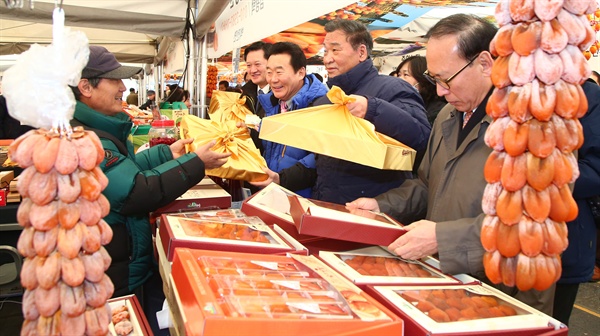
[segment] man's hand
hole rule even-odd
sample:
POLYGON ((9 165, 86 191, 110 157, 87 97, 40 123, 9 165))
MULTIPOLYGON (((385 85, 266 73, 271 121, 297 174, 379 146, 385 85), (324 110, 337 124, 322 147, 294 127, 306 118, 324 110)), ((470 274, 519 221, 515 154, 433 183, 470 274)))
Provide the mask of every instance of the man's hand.
POLYGON ((259 131, 259 125, 257 124, 247 124, 243 121, 239 121, 236 123, 236 127, 239 128, 246 128, 246 127, 250 129, 255 129, 253 130, 259 131))
POLYGON ((186 139, 181 139, 170 145, 170 149, 172 153, 173 159, 176 159, 185 154, 186 154, 185 147, 186 144, 188 144, 192 143, 194 139, 190 138, 186 139))
POLYGON ((195 152, 204 163, 205 169, 211 169, 220 167, 225 164, 228 158, 232 154, 228 153, 218 153, 210 150, 210 148, 214 146, 217 141, 213 140, 206 144, 197 148, 195 152))
POLYGON ((364 118, 366 114, 368 107, 368 99, 363 96, 351 94, 349 97, 355 98, 355 101, 347 104, 346 106, 351 114, 359 118, 364 118))
POLYGON ((263 188, 267 186, 271 183, 273 182, 274 183, 279 184, 280 182, 279 174, 273 171, 266 167, 264 167, 263 170, 266 174, 267 173, 268 177, 266 180, 257 182, 251 182, 249 183, 253 185, 260 188, 263 188))
POLYGON ((438 246, 435 231, 436 227, 436 223, 428 220, 421 220, 404 227, 408 232, 401 236, 388 246, 388 249, 403 258, 408 259, 419 259, 437 253, 438 246))
POLYGON ((351 202, 346 203, 346 208, 350 213, 365 217, 371 217, 367 213, 376 212, 380 212, 380 210, 377 201, 373 198, 359 198, 351 202))

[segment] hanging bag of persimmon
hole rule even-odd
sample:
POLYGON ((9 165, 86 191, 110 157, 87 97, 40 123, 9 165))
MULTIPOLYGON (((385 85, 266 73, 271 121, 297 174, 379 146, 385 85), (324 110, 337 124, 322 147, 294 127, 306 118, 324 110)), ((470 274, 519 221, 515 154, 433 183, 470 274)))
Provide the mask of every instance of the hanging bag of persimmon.
POLYGON ((500 28, 490 45, 490 50, 497 58, 492 69, 492 81, 495 87, 486 107, 487 113, 494 119, 485 133, 485 143, 493 149, 484 167, 484 175, 487 183, 481 206, 486 216, 481 229, 481 242, 486 251, 483 261, 487 277, 494 283, 500 283, 526 291, 531 289, 546 290, 561 277, 560 254, 568 247, 567 222, 577 218, 578 210, 569 186, 579 177, 578 162, 573 152, 583 145, 583 131, 579 120, 587 111, 588 103, 581 86, 591 72, 583 53, 596 39, 585 14, 594 13, 597 5, 595 0, 556 0, 544 1, 522 0, 502 0, 497 4, 495 16, 500 28))

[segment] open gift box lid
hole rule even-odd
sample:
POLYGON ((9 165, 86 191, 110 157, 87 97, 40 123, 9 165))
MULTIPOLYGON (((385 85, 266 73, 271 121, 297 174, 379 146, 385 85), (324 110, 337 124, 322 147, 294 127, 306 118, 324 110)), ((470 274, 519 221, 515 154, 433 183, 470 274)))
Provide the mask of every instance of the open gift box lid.
POLYGON ((310 200, 297 196, 290 195, 288 197, 290 204, 290 212, 299 233, 331 238, 375 245, 389 245, 406 232, 403 228, 401 224, 385 214, 370 212, 371 218, 361 216, 348 212, 344 206, 332 203, 314 200, 310 200))
POLYGON ((406 232, 399 223, 385 214, 369 213, 373 218, 368 218, 349 213, 344 206, 327 202, 306 199, 274 183, 272 183, 245 201, 242 207, 243 213, 260 216, 267 224, 276 223, 283 227, 292 227, 296 234, 289 233, 301 242, 306 243, 310 237, 318 237, 374 245, 388 245, 400 236, 406 232))

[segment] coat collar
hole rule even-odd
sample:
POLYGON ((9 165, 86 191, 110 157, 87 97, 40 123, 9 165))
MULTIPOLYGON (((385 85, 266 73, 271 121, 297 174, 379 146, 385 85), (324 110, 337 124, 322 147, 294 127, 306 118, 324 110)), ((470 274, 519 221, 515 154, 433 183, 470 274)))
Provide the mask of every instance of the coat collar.
POLYGON ((124 113, 119 113, 114 116, 107 116, 91 108, 85 104, 77 100, 74 118, 79 120, 82 123, 89 126, 109 133, 113 135, 124 142, 125 142, 129 135, 130 135, 133 124, 128 115, 124 113))
MULTIPOLYGON (((303 108, 307 107, 317 97, 323 96, 327 94, 327 87, 312 74, 308 74, 304 79, 304 84, 296 94, 290 99, 294 109, 303 108)), ((268 109, 272 109, 279 105, 279 99, 275 97, 272 91, 259 97, 260 102, 268 109)))
MULTIPOLYGON (((460 146, 457 148, 458 137, 460 129, 462 126, 462 118, 459 118, 458 113, 462 113, 453 108, 449 111, 449 117, 441 122, 441 128, 443 143, 448 153, 453 153, 448 159, 454 159, 462 154, 470 143, 474 141, 485 134, 480 134, 482 127, 486 127, 483 131, 487 130, 487 126, 494 120, 488 115, 486 113, 482 120, 476 124, 462 142, 460 146)), ((493 86, 480 104, 477 109, 485 109, 488 100, 493 90, 493 86)))
POLYGON ((350 94, 354 92, 363 85, 362 83, 369 80, 374 77, 378 76, 378 70, 373 66, 373 61, 369 58, 355 66, 347 72, 329 79, 327 82, 329 88, 333 87, 334 85, 340 87, 346 94, 350 94))

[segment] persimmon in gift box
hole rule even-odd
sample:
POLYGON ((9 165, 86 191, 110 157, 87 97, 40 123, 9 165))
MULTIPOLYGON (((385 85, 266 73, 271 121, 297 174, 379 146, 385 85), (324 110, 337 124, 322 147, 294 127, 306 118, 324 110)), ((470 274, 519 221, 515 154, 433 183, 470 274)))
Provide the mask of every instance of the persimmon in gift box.
POLYGON ((231 207, 231 195, 208 177, 204 177, 199 183, 188 190, 174 201, 163 207, 162 207, 152 213, 156 216, 165 213, 178 212, 197 211, 201 209, 207 209, 214 208, 227 209, 231 207))
POLYGON ((522 335, 536 335, 559 327, 552 324, 554 320, 550 317, 503 293, 484 284, 473 285, 407 286, 367 286, 366 290, 403 319, 405 323, 405 331, 407 335, 522 335))
POLYGON ((167 214, 162 214, 159 230, 163 247, 169 261, 173 260, 173 255, 175 247, 187 247, 214 250, 223 250, 243 252, 266 253, 282 253, 298 251, 305 253, 305 249, 302 245, 286 234, 279 227, 269 228, 259 217, 251 217, 237 218, 229 220, 223 219, 218 220, 186 218, 167 214))
POLYGON ((196 211, 173 213, 169 213, 169 215, 174 216, 189 218, 211 220, 227 222, 235 222, 239 219, 243 223, 247 223, 244 221, 246 216, 241 210, 237 209, 207 209, 205 210, 196 211))
POLYGON ((152 335, 152 331, 136 296, 134 294, 110 299, 107 303, 109 305, 111 312, 111 322, 109 326, 109 335, 138 335, 142 336, 152 335))
MULTIPOLYGON (((289 233, 302 243, 306 244, 317 237, 350 242, 377 245, 388 245, 405 232, 401 225, 385 214, 365 213, 373 218, 350 214, 343 206, 331 203, 306 199, 274 183, 272 183, 243 202, 241 209, 244 213, 259 216, 268 224, 277 223, 289 233)), ((346 250, 356 248, 356 246, 347 246, 346 250)))
POLYGON ((411 171, 416 155, 415 150, 386 135, 376 132, 373 124, 364 119, 355 117, 348 111, 346 104, 354 99, 346 96, 340 88, 335 86, 328 92, 327 96, 333 104, 316 106, 267 117, 262 119, 259 138, 299 148, 313 152, 380 169, 401 170, 411 171))
POLYGON ((177 248, 172 269, 172 301, 177 302, 173 316, 181 334, 190 335, 220 335, 231 334, 234 330, 249 335, 336 335, 347 333, 358 335, 402 335, 402 321, 379 303, 312 256, 283 256, 195 250, 177 248))
POLYGON ((236 126, 236 121, 225 121, 219 122, 212 120, 205 120, 192 115, 185 115, 182 119, 180 127, 180 138, 185 139, 191 138, 195 140, 190 144, 186 145, 188 152, 194 151, 198 148, 216 139, 215 145, 210 149, 218 153, 230 153, 231 155, 223 166, 216 168, 206 170, 206 175, 230 179, 254 182, 266 180, 267 176, 263 169, 267 167, 266 162, 254 144, 251 138, 247 128, 240 128, 236 126))
POLYGON ((319 251, 319 258, 323 260, 331 267, 339 272, 354 283, 359 285, 370 284, 401 284, 405 285, 410 284, 434 284, 438 285, 443 284, 461 284, 460 281, 444 274, 439 270, 425 263, 418 260, 407 260, 390 254, 384 255, 375 255, 353 252, 339 252, 319 251))

